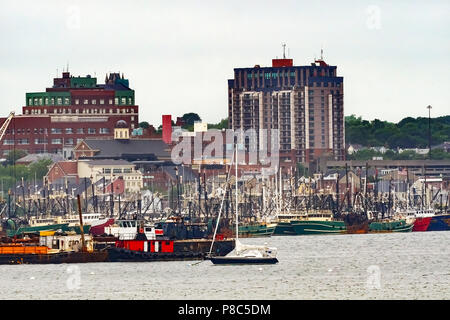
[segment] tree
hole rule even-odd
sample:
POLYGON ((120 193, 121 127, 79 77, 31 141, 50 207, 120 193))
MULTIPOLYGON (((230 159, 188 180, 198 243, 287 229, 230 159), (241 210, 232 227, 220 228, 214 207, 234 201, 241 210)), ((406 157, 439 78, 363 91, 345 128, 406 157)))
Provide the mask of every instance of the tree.
POLYGON ((13 165, 11 164, 13 164, 19 159, 27 155, 28 154, 27 151, 20 149, 15 149, 17 150, 13 150, 7 155, 6 160, 7 158, 7 164, 13 165))
POLYGON ((32 180, 36 176, 36 180, 41 180, 47 173, 50 165, 53 163, 51 159, 42 159, 38 161, 33 163, 28 166, 29 171, 28 180, 32 180))
POLYGON ((219 130, 223 129, 227 129, 228 127, 228 118, 224 118, 226 119, 222 119, 219 123, 215 124, 208 124, 208 128, 215 129, 219 129, 219 130))
POLYGON ((139 127, 146 129, 147 129, 151 126, 150 125, 148 122, 144 121, 139 123, 139 127))
POLYGON ((193 126, 196 121, 201 121, 201 120, 200 116, 196 113, 187 113, 182 116, 182 120, 183 119, 185 125, 182 127, 187 126, 193 126))

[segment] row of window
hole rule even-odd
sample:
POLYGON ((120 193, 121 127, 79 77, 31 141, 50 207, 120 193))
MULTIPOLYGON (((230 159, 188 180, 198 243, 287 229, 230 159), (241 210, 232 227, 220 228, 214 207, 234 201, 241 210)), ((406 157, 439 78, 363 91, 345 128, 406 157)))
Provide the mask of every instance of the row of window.
MULTIPOLYGON (((66 134, 83 134, 87 132, 89 134, 96 134, 96 129, 94 128, 77 128, 76 131, 72 128, 64 128, 66 129, 58 128, 51 128, 50 131, 51 134, 63 134, 63 132, 66 134)), ((14 129, 10 129, 6 130, 6 134, 15 134, 15 132, 18 134, 31 134, 31 130, 30 128, 24 129, 26 128, 19 128, 15 131, 14 129)), ((48 132, 47 128, 34 128, 34 134, 48 134, 48 132)), ((108 128, 99 128, 98 134, 108 134, 110 133, 110 129, 108 128)))
MULTIPOLYGON (((110 113, 110 114, 114 113, 118 114, 134 113, 138 112, 133 109, 128 108, 126 109, 97 109, 91 108, 75 109, 73 113, 71 108, 67 108, 69 109, 53 109, 53 114, 103 114, 110 113)), ((24 112, 26 114, 52 114, 51 110, 43 109, 39 108, 37 109, 25 109, 24 112)), ((132 115, 132 120, 134 120, 134 118, 132 115)))
MULTIPOLYGON (((113 105, 113 101, 115 105, 133 105, 133 98, 129 97, 115 97, 117 98, 107 100, 103 99, 74 99, 74 104, 78 105, 81 104, 85 105, 90 104, 94 105, 98 103, 102 105, 106 104, 113 105)), ((64 97, 51 98, 45 97, 47 98, 28 98, 28 104, 29 106, 33 105, 37 106, 48 105, 70 105, 71 103, 70 98, 64 97)))
POLYGON ((103 170, 102 170, 104 174, 117 173, 131 173, 132 171, 132 169, 130 168, 113 168, 111 173, 111 168, 103 168, 103 170))
MULTIPOLYGON (((75 139, 71 138, 64 139, 60 138, 50 139, 51 144, 59 144, 70 145, 74 145, 75 139)), ((30 144, 30 140, 28 139, 17 139, 16 142, 17 145, 28 145, 30 144)), ((48 144, 48 140, 46 139, 42 139, 36 138, 38 139, 34 139, 34 144, 48 144)), ((14 145, 14 140, 10 139, 5 139, 3 143, 3 145, 14 145)), ((78 143, 84 139, 76 139, 76 143, 78 143)))

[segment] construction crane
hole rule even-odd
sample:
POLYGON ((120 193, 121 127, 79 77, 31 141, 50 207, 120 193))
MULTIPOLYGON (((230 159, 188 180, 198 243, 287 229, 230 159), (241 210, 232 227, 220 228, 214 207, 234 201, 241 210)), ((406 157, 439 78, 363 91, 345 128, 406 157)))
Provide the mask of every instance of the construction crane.
POLYGON ((11 121, 15 114, 14 112, 11 112, 6 120, 5 120, 0 129, 0 142, 1 142, 11 121))

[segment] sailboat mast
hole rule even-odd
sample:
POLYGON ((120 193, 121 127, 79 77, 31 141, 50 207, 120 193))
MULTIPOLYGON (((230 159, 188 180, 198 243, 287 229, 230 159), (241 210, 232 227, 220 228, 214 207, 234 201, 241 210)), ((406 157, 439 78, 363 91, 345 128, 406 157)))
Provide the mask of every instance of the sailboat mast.
POLYGON ((238 163, 238 146, 236 143, 236 162, 235 167, 236 185, 236 211, 235 209, 236 215, 236 223, 235 221, 236 229, 236 240, 238 240, 238 167, 237 169, 238 163))

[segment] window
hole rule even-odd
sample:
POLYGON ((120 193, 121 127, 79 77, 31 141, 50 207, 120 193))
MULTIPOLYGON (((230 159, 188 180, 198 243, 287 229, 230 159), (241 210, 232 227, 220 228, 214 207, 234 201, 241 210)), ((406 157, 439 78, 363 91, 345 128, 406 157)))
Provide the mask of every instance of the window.
POLYGON ((96 132, 95 128, 89 128, 88 130, 88 134, 95 134, 96 132))
POLYGON ((49 99, 47 98, 45 98, 45 105, 48 105, 49 99))
POLYGON ((62 98, 57 98, 57 104, 60 105, 62 104, 62 98))
POLYGON ((10 139, 5 139, 3 145, 14 145, 14 140, 10 139))
POLYGON ((115 100, 115 104, 118 105, 119 103, 119 98, 116 97, 115 100))
POLYGON ((53 144, 62 144, 62 139, 60 138, 56 138, 58 139, 52 139, 51 142, 53 144))
POLYGON ((73 133, 73 129, 71 128, 66 128, 65 131, 66 134, 72 134, 73 133))
POLYGON ((105 102, 105 100, 104 99, 100 99, 100 103, 102 106, 105 102))
POLYGON ((131 105, 132 105, 132 99, 130 96, 128 99, 128 104, 131 105))
POLYGON ((69 138, 65 140, 65 144, 68 145, 73 145, 74 141, 72 138, 69 138))
POLYGON ((109 103, 110 105, 113 104, 113 100, 111 99, 109 99, 109 103))
POLYGON ((100 134, 108 134, 110 132, 109 129, 110 128, 100 128, 99 131, 100 134))
POLYGON ((53 105, 55 104, 55 99, 53 98, 50 99, 50 104, 53 105))
POLYGON ((96 104, 96 100, 94 98, 92 101, 92 104, 96 104))
POLYGON ((126 104, 126 99, 127 98, 123 97, 121 99, 121 104, 124 104, 122 105, 126 104))
POLYGON ((84 129, 82 128, 77 128, 77 134, 83 134, 84 133, 84 129))
POLYGON ((34 140, 34 144, 47 144, 48 142, 48 140, 46 139, 40 138, 38 138, 34 140))
POLYGON ((122 173, 122 169, 120 168, 114 168, 113 171, 113 173, 122 173))
POLYGON ((88 99, 84 99, 83 104, 88 104, 88 99))
POLYGON ((79 103, 79 99, 75 99, 75 104, 78 105, 79 103))
POLYGON ((62 129, 58 128, 51 128, 51 134, 60 134, 62 133, 62 129))
POLYGON ((64 98, 64 103, 65 105, 69 105, 70 103, 70 102, 69 98, 64 98))
POLYGON ((131 168, 124 168, 123 171, 123 173, 131 173, 131 168))

